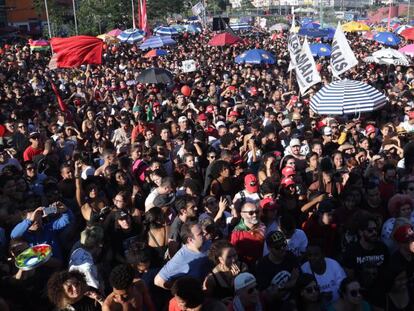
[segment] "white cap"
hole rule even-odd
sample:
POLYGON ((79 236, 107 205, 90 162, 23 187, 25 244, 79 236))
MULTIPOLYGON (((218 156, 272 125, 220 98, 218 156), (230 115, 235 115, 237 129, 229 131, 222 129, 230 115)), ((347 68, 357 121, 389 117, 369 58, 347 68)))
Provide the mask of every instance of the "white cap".
POLYGON ((186 116, 182 116, 178 118, 178 122, 186 122, 188 120, 186 116))
POLYGON ((235 291, 245 288, 254 284, 256 284, 256 278, 251 274, 247 272, 243 272, 236 276, 234 280, 234 287, 235 291))
POLYGON ((327 126, 325 127, 324 127, 323 131, 323 135, 325 136, 332 135, 332 131, 331 127, 327 126))
POLYGON ((226 126, 225 122, 223 121, 217 121, 215 125, 216 126, 216 130, 217 129, 222 126, 226 126))
POLYGON ((292 140, 291 138, 289 145, 290 147, 297 146, 301 146, 301 143, 299 139, 295 138, 293 138, 292 140))

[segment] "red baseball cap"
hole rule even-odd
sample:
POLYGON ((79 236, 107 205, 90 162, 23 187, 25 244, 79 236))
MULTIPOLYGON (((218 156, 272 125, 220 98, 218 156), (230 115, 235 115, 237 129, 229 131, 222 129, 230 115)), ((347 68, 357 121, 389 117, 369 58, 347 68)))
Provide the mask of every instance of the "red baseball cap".
POLYGON ((291 167, 287 166, 282 169, 282 175, 285 177, 289 177, 295 175, 296 173, 295 169, 291 167))
POLYGON ((233 110, 229 113, 229 115, 230 117, 235 116, 235 117, 239 117, 239 113, 237 111, 233 110))
POLYGON ((265 198, 261 200, 259 204, 260 208, 264 210, 277 210, 278 208, 278 206, 276 202, 271 198, 265 198))
POLYGON ((375 133, 376 131, 375 127, 372 125, 367 125, 365 129, 367 135, 372 134, 370 133, 375 133))
POLYGON ((234 86, 230 86, 226 89, 229 91, 236 91, 236 87, 234 86))
POLYGON ((201 121, 206 121, 207 120, 207 116, 203 113, 202 113, 198 115, 198 120, 201 121))
POLYGON ((258 180, 254 174, 247 174, 244 179, 244 183, 245 187, 246 190, 252 193, 254 193, 258 192, 259 188, 258 180))
POLYGON ((289 177, 286 177, 281 180, 281 185, 285 188, 286 188, 292 185, 295 185, 295 183, 293 179, 289 177))
POLYGON ((411 241, 414 241, 414 234, 413 227, 409 224, 405 224, 396 229, 393 235, 394 240, 399 243, 407 243, 411 241))

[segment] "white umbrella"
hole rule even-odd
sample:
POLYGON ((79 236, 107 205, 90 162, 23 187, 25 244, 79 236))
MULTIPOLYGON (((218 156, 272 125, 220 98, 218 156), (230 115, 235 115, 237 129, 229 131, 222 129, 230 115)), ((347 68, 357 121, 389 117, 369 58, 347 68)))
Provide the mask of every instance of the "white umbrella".
POLYGON ((375 52, 370 56, 365 58, 364 61, 370 63, 375 63, 389 65, 396 65, 407 66, 411 65, 407 57, 402 53, 397 50, 390 48, 384 48, 375 52))
POLYGON ((269 31, 284 31, 289 29, 290 28, 289 25, 281 23, 277 23, 270 27, 269 31))
POLYGON ((316 113, 322 115, 340 115, 365 112, 370 112, 382 108, 386 103, 386 97, 375 88, 360 81, 350 80, 346 79, 333 82, 324 87, 313 96, 310 103, 310 108, 316 113))

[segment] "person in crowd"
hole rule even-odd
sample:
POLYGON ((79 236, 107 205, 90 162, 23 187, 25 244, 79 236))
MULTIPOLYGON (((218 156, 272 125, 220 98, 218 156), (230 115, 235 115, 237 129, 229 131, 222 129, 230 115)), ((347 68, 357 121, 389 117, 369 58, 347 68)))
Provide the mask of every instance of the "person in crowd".
POLYGON ((252 274, 247 272, 243 272, 238 275, 234 280, 234 285, 235 295, 233 299, 228 306, 228 310, 234 311, 249 310, 263 310, 263 307, 260 296, 257 286, 256 278, 252 274))
POLYGON ((327 310, 332 311, 338 311, 353 310, 357 309, 365 311, 369 311, 372 310, 371 306, 364 300, 361 292, 361 288, 359 282, 349 277, 343 279, 340 285, 339 290, 340 298, 336 302, 329 306, 327 310))
POLYGON ((296 299, 296 306, 298 311, 319 311, 323 310, 323 306, 321 302, 320 289, 315 278, 312 274, 306 273, 302 273, 299 277, 295 287, 296 299))

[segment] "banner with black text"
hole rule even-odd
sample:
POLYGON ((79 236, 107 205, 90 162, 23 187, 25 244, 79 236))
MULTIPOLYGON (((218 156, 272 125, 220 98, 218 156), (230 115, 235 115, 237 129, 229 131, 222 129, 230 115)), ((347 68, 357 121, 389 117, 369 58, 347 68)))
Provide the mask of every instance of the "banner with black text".
POLYGON ((338 24, 333 40, 332 45, 332 49, 330 63, 333 75, 337 77, 351 68, 358 64, 358 61, 355 56, 343 32, 340 24, 338 24))
POLYGON ((295 66, 296 78, 298 82, 301 94, 303 95, 309 88, 318 83, 322 81, 319 73, 317 70, 315 62, 313 57, 308 43, 307 38, 305 38, 301 51, 296 56, 294 62, 292 62, 295 66))

